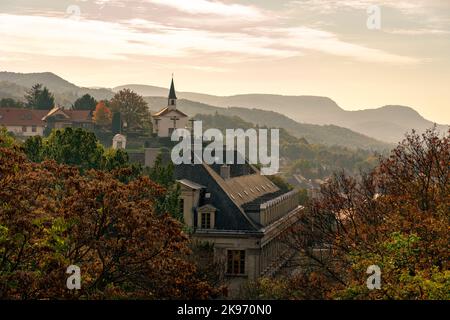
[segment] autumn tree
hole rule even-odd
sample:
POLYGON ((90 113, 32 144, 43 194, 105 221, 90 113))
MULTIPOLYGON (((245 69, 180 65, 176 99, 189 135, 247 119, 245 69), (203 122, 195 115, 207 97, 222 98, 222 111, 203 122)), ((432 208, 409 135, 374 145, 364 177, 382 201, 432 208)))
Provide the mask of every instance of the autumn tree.
POLYGON ((448 262, 450 187, 450 150, 449 145, 450 131, 442 138, 434 128, 421 135, 414 132, 407 135, 405 140, 396 147, 388 157, 380 159, 380 165, 371 172, 354 178, 343 173, 337 174, 321 188, 320 196, 312 200, 303 218, 303 223, 293 227, 286 241, 299 253, 297 260, 303 272, 290 280, 290 291, 308 293, 304 298, 377 299, 450 299, 450 275, 448 262), (381 270, 381 290, 369 290, 366 285, 367 267, 377 265, 381 270))
POLYGON ((41 84, 36 84, 26 93, 25 97, 26 103, 26 107, 32 109, 38 109, 45 110, 52 109, 55 104, 55 100, 53 94, 49 91, 47 87, 45 87, 41 84))
POLYGON ((127 89, 124 89, 115 94, 115 95, 110 102, 111 111, 115 113, 116 112, 120 112, 123 122, 126 123, 128 130, 145 129, 149 127, 151 122, 147 103, 145 101, 142 97, 131 90, 127 89))
MULTIPOLYGON (((199 299, 211 297, 216 292, 205 280, 198 276, 195 265, 189 261, 188 237, 182 232, 181 224, 165 212, 156 210, 154 199, 167 191, 146 177, 141 177, 126 184, 120 182, 110 173, 92 170, 81 175, 77 168, 58 164, 52 160, 39 163, 30 163, 17 147, 0 148, 0 235, 0 299, 102 299, 106 298, 185 299, 199 299), (66 288, 66 270, 69 265, 77 265, 81 268, 82 283, 81 290, 71 291, 66 288)), ((5 144, 0 136, 0 146, 5 144)))
POLYGON ((93 121, 94 121, 96 125, 103 127, 110 126, 111 124, 112 116, 111 111, 107 107, 104 101, 100 101, 96 106, 93 115, 93 121))
POLYGON ((88 94, 86 94, 76 100, 72 106, 72 109, 75 110, 87 110, 92 111, 96 108, 97 104, 97 102, 95 99, 95 98, 88 94))

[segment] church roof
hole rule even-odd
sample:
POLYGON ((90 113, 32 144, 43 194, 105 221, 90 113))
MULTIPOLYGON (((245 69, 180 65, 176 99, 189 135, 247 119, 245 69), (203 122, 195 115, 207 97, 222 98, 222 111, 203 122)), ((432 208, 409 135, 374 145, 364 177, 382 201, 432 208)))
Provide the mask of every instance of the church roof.
POLYGON ((183 117, 187 117, 189 116, 177 109, 171 109, 168 107, 167 107, 152 115, 154 117, 158 117, 163 116, 171 112, 175 112, 179 114, 179 115, 183 117))
POLYGON ((176 93, 175 90, 173 78, 172 79, 169 95, 169 99, 177 99, 176 93))

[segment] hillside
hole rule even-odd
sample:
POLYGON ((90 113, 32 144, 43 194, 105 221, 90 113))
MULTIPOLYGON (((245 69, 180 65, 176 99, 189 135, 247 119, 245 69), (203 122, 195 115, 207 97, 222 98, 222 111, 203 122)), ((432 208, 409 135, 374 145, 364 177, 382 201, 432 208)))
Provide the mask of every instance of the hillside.
POLYGON ((110 99, 114 94, 110 89, 95 89, 79 87, 54 74, 49 72, 41 73, 24 73, 0 72, 0 98, 13 98, 21 101, 27 90, 37 83, 41 83, 50 89, 50 91, 55 94, 56 102, 62 105, 70 105, 79 97, 87 93, 93 96, 97 99, 110 99))
MULTIPOLYGON (((322 125, 334 125, 347 128, 365 135, 387 142, 395 143, 401 140, 405 133, 414 129, 421 132, 433 126, 433 122, 427 120, 412 108, 404 106, 386 106, 374 109, 367 109, 355 111, 344 110, 331 99, 326 97, 310 96, 289 96, 265 94, 249 94, 229 96, 218 96, 186 92, 178 92, 178 97, 219 107, 229 107, 254 108, 270 111, 274 110, 298 122, 322 125)), ((120 88, 126 87, 146 96, 167 96, 167 89, 150 86, 143 86, 127 85, 120 88)), ((444 132, 448 129, 448 125, 438 125, 438 129, 444 132)))
MULTIPOLYGON (((316 125, 299 123, 283 115, 276 112, 255 109, 237 108, 226 108, 216 107, 184 99, 178 100, 178 108, 187 114, 191 116, 198 114, 209 115, 217 113, 228 116, 237 116, 244 120, 258 125, 284 129, 297 138, 306 138, 308 142, 331 146, 336 145, 352 148, 357 148, 377 150, 384 150, 392 147, 390 144, 384 143, 342 127, 331 125, 316 125)), ((159 97, 145 97, 151 110, 158 110, 167 103, 165 98, 159 97)))
MULTIPOLYGON (((284 127, 297 136, 303 136, 312 141, 329 145, 334 144, 338 145, 378 149, 387 147, 381 141, 396 143, 402 139, 405 132, 415 129, 420 132, 432 126, 432 122, 425 119, 418 113, 411 108, 402 106, 387 106, 375 109, 370 109, 355 111, 346 111, 329 98, 309 96, 290 96, 259 94, 236 95, 227 97, 185 92, 177 92, 179 98, 184 99, 183 105, 189 113, 220 112, 226 114, 235 114, 261 125, 284 127)), ((41 83, 48 87, 55 95, 56 103, 69 107, 77 98, 87 93, 93 96, 98 100, 111 98, 115 92, 123 88, 129 88, 144 96, 167 97, 168 89, 159 87, 135 84, 118 87, 112 89, 79 87, 52 73, 31 73, 27 74, 7 72, 0 72, 0 98, 13 98, 21 101, 26 91, 36 83, 41 83)), ((445 132, 449 126, 442 125, 437 128, 445 132)), ((158 110, 164 105, 158 104, 154 108, 158 110)))
MULTIPOLYGON (((280 171, 283 177, 288 180, 291 184, 305 188, 310 188, 318 185, 328 178, 335 172, 344 171, 352 175, 360 173, 360 170, 366 171, 372 169, 378 162, 378 158, 376 154, 368 150, 356 149, 334 146, 332 147, 319 144, 313 144, 304 139, 299 139, 291 135, 281 127, 280 132, 280 171)), ((237 116, 228 116, 216 113, 207 115, 203 114, 196 114, 195 119, 202 120, 204 130, 210 128, 214 128, 224 131, 228 128, 241 128, 245 130, 250 128, 254 128, 255 124, 244 120, 237 116)))

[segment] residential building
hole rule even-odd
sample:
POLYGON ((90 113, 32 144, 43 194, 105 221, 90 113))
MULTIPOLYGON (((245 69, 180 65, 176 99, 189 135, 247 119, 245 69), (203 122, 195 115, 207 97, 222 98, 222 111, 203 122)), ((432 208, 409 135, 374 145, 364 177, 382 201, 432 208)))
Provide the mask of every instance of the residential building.
POLYGON ((184 164, 175 166, 175 174, 181 188, 181 204, 185 223, 193 229, 192 239, 202 242, 208 242, 214 244, 214 257, 223 267, 225 276, 230 284, 238 285, 247 279, 253 280, 259 277, 274 275, 291 257, 293 252, 283 241, 282 237, 286 230, 300 219, 303 207, 299 205, 298 191, 283 191, 262 174, 253 166, 248 163, 243 164, 221 165, 199 164, 184 164))
POLYGON ((0 108, 0 127, 6 127, 7 131, 10 132, 19 137, 27 137, 39 135, 43 135, 44 130, 46 123, 42 119, 48 112, 48 110, 32 110, 28 109, 6 108, 0 108))
POLYGON ((58 129, 68 127, 78 127, 86 129, 93 129, 92 112, 85 110, 66 110, 61 107, 56 107, 51 110, 40 110, 9 108, 0 108, 0 127, 2 126, 6 127, 7 131, 15 134, 16 136, 25 138, 38 135, 43 136, 45 128, 53 129, 54 128, 58 129))
POLYGON ((92 111, 88 110, 67 110, 59 106, 57 106, 47 112, 47 114, 41 119, 46 122, 46 126, 50 129, 59 129, 68 127, 88 129, 94 129, 94 124, 92 120, 92 111))

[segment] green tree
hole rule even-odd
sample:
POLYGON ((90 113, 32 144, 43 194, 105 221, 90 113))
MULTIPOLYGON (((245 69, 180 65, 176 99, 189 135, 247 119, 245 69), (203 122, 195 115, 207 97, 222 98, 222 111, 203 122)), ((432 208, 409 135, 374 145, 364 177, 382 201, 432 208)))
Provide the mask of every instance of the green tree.
POLYGON ((28 91, 25 96, 26 102, 26 107, 32 109, 48 110, 53 108, 55 104, 54 98, 53 94, 49 91, 47 87, 43 87, 42 84, 36 84, 28 91))
POLYGON ((174 178, 174 165, 170 160, 167 166, 163 165, 163 160, 161 154, 159 154, 156 159, 153 167, 148 171, 148 175, 152 181, 157 183, 166 189, 166 191, 162 197, 158 198, 157 205, 157 212, 168 212, 175 218, 180 221, 183 221, 183 214, 180 209, 179 202, 180 204, 180 189, 174 178))
POLYGON ((32 136, 34 137, 30 137, 24 142, 23 146, 25 153, 30 161, 35 162, 41 162, 43 159, 43 140, 41 136, 32 136))
POLYGON ((12 147, 17 145, 16 140, 15 142, 14 136, 10 133, 9 133, 5 127, 0 127, 0 147, 12 147))
POLYGON ((88 169, 95 168, 100 170, 113 172, 116 178, 125 183, 132 181, 142 174, 142 170, 141 166, 129 163, 129 158, 127 152, 123 150, 105 149, 103 148, 93 133, 78 129, 68 128, 54 131, 53 130, 49 137, 44 139, 39 136, 30 137, 23 143, 22 147, 29 160, 33 162, 40 162, 44 160, 54 160, 59 163, 72 165, 84 169, 88 169))
POLYGON ((67 128, 60 130, 54 130, 44 142, 43 154, 44 158, 56 160, 56 162, 75 166, 84 169, 90 169, 94 168, 99 169, 101 166, 104 149, 98 141, 94 133, 85 131, 79 128, 75 130, 71 128, 67 128))
POLYGON ((76 100, 72 106, 72 109, 75 110, 88 110, 93 111, 95 108, 97 104, 97 102, 95 99, 95 98, 88 94, 86 94, 76 100))
POLYGON ((129 158, 127 152, 121 149, 116 149, 108 148, 110 149, 106 149, 104 153, 102 165, 102 169, 110 171, 116 169, 128 167, 129 163, 129 158))
POLYGON ((112 132, 114 135, 120 133, 122 133, 122 123, 121 116, 120 112, 114 112, 112 118, 112 132))
POLYGON ((0 101, 0 108, 24 108, 24 103, 20 101, 17 101, 11 98, 2 98, 0 101))
POLYGON ((122 117, 123 122, 127 124, 127 130, 140 130, 145 129, 150 127, 151 120, 149 111, 148 106, 143 97, 128 89, 124 89, 115 94, 115 95, 110 102, 110 105, 112 112, 120 112, 122 117))

